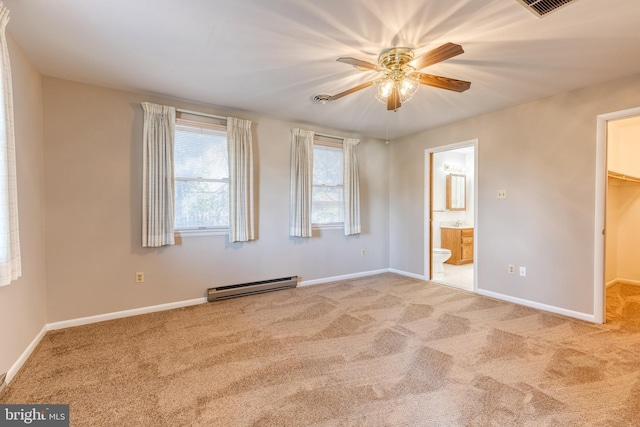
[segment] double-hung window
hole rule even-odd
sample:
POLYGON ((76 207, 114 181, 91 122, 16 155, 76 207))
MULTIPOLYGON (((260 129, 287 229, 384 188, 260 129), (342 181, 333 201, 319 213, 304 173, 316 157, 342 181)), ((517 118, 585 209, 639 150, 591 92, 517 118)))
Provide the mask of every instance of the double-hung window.
POLYGON ((341 225, 344 221, 343 176, 343 151, 342 144, 323 142, 314 140, 313 169, 312 208, 311 220, 313 225, 341 225))
POLYGON ((177 119, 176 124, 174 147, 174 175, 175 229, 179 231, 200 230, 224 230, 229 228, 229 176, 227 146, 227 134, 223 127, 177 119))

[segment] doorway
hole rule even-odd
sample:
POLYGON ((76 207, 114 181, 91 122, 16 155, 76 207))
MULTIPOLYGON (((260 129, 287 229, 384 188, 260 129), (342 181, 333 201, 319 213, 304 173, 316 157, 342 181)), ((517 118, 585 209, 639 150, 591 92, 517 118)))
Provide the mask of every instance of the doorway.
POLYGON ((435 282, 469 291, 476 292, 477 226, 477 140, 473 140, 426 150, 425 163, 425 199, 426 203, 425 214, 425 278, 435 282))
POLYGON ((594 320, 598 323, 628 321, 640 323, 640 270, 637 252, 635 248, 635 237, 640 238, 640 229, 636 219, 640 213, 640 151, 640 145, 637 141, 640 136, 640 107, 598 116, 596 152, 596 192, 594 276, 594 320))
POLYGON ((630 324, 640 322, 640 257, 636 248, 640 237, 640 224, 637 220, 640 216, 640 142, 640 115, 607 121, 607 179, 605 221, 605 296, 605 322, 630 324))

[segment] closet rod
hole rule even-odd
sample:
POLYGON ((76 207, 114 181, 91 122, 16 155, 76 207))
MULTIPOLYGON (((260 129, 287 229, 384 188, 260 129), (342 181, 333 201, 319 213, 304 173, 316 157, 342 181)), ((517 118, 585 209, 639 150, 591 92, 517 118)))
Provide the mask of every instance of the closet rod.
POLYGON ((609 171, 608 176, 612 178, 635 183, 640 183, 640 178, 629 176, 615 172, 609 171))

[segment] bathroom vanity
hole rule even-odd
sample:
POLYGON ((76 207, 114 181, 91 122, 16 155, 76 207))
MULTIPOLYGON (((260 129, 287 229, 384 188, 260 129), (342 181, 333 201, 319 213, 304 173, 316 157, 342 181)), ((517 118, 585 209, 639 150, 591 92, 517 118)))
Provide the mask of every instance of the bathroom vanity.
POLYGON ((473 227, 441 227, 441 247, 451 250, 451 256, 445 263, 457 265, 472 263, 474 259, 473 245, 474 237, 474 231, 473 227))

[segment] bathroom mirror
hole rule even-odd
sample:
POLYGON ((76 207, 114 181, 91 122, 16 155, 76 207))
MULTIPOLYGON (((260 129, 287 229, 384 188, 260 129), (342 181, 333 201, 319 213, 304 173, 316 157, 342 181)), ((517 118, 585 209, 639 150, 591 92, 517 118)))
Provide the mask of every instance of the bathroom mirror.
POLYGON ((453 211, 461 211, 466 210, 466 176, 463 174, 453 174, 453 173, 446 176, 446 209, 453 211))

